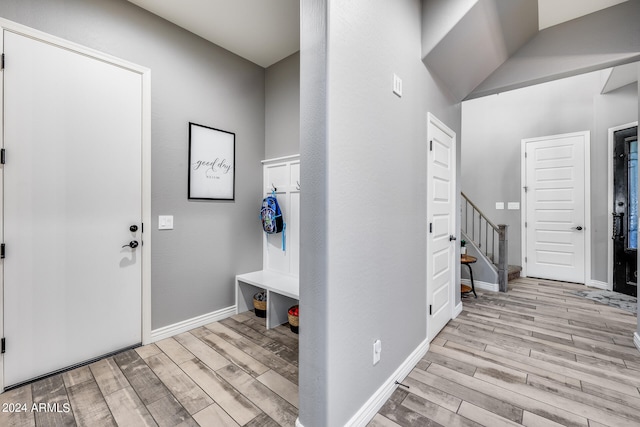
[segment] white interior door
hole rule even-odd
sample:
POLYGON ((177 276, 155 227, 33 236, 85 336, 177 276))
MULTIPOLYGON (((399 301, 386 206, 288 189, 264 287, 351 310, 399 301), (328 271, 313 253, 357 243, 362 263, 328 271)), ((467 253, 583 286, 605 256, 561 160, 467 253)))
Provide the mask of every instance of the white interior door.
POLYGON ((141 193, 142 83, 140 74, 43 41, 4 31, 4 50, 7 60, 4 76, 4 147, 6 151, 4 170, 4 241, 6 245, 4 264, 4 334, 7 343, 4 358, 4 386, 10 386, 141 342, 141 248, 122 247, 132 241, 141 243, 142 197, 141 193))
POLYGON ((588 205, 585 200, 588 195, 587 151, 589 144, 589 132, 575 133, 523 140, 524 190, 525 209, 523 233, 524 262, 523 266, 527 276, 581 283, 585 283, 588 250, 590 241, 589 237, 588 205))
POLYGON ((427 181, 427 294, 428 314, 427 327, 429 340, 433 339, 452 317, 454 301, 456 253, 455 248, 455 242, 450 237, 455 235, 456 167, 456 134, 433 116, 429 113, 427 134, 428 142, 427 181))

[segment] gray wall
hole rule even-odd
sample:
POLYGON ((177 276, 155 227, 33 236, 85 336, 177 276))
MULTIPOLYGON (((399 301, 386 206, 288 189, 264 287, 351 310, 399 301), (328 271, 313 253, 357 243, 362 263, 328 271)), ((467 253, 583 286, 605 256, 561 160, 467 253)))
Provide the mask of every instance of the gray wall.
POLYGON ((306 427, 344 425, 426 338, 426 115, 429 110, 459 134, 460 128, 460 107, 442 91, 421 62, 421 4, 419 0, 370 2, 366 0, 350 1, 302 0, 301 67, 301 157, 303 176, 301 243, 301 324, 309 334, 301 334, 300 364, 306 368, 300 371, 300 421, 306 427), (400 99, 392 93, 392 77, 395 72, 403 79, 404 94, 400 99), (381 361, 373 367, 372 350, 375 339, 382 341, 381 361), (394 208, 389 216, 381 211, 382 203, 394 208))
POLYGON ((256 219, 260 200, 262 175, 260 160, 264 158, 265 112, 264 69, 234 55, 123 0, 1 0, 0 16, 150 68, 152 85, 152 224, 146 224, 145 233, 152 232, 152 329, 158 328, 234 305, 234 274, 260 269, 262 264, 261 229, 256 219), (188 121, 236 132, 236 175, 235 202, 187 201, 188 121), (157 231, 158 214, 174 215, 175 229, 171 231, 157 231))
POLYGON ((327 155, 328 135, 327 127, 328 115, 327 90, 328 78, 327 74, 328 46, 327 34, 328 26, 328 0, 301 0, 300 69, 300 133, 301 189, 300 238, 300 309, 302 314, 300 320, 302 331, 299 338, 299 366, 304 367, 299 373, 299 419, 305 427, 329 426, 329 385, 328 381, 330 321, 327 315, 329 302, 327 215, 321 214, 327 211, 328 205, 327 155))
POLYGON ((265 74, 265 158, 270 159, 299 153, 300 147, 300 56, 298 52, 267 68, 265 74))
POLYGON ((591 133, 592 280, 607 282, 607 267, 608 217, 610 210, 607 204, 607 134, 608 128, 637 120, 637 88, 632 84, 605 95, 600 95, 601 83, 607 71, 599 71, 464 102, 462 106, 462 191, 487 214, 493 223, 509 225, 509 263, 521 265, 521 210, 495 210, 495 202, 520 202, 521 139, 588 130, 591 133))

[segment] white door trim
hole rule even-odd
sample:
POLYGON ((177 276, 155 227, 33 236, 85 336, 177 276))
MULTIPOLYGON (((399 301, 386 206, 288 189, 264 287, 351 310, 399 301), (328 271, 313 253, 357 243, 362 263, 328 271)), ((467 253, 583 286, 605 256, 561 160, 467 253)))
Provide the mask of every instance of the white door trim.
MULTIPOLYGON (((151 199, 151 96, 150 69, 123 60, 112 56, 28 27, 5 19, 0 18, 0 46, 4 46, 4 31, 8 31, 60 47, 131 71, 140 74, 142 81, 142 162, 142 222, 148 226, 146 232, 143 236, 144 243, 141 247, 142 259, 142 315, 141 324, 143 345, 151 342, 151 199)), ((3 263, 0 263, 0 330, 4 337, 4 301, 2 297, 4 293, 3 270, 3 263)), ((0 394, 4 389, 4 357, 0 356, 0 394)), ((4 131, 2 122, 0 120, 0 146, 4 148, 4 131)), ((4 99, 3 84, 0 84, 0 100, 4 99)), ((0 204, 0 222, 4 221, 3 214, 3 206, 0 204)), ((4 170, 0 175, 0 190, 3 186, 4 170)), ((0 102, 0 117, 4 117, 3 103, 0 102)), ((0 241, 4 240, 3 232, 0 228, 0 241)), ((7 62, 11 61, 7 57, 7 62)))
POLYGON ((607 235, 608 239, 607 252, 607 290, 613 290, 613 241, 612 237, 613 231, 613 218, 611 214, 613 203, 613 193, 614 171, 613 163, 614 143, 614 133, 621 130, 636 126, 638 126, 638 121, 633 122, 613 127, 608 129, 607 166, 608 170, 607 191, 608 198, 607 201, 607 235))
MULTIPOLYGON (((453 234, 458 234, 459 226, 458 218, 459 214, 457 209, 459 198, 459 193, 457 185, 457 134, 436 117, 428 111, 427 116, 427 143, 426 150, 429 151, 429 142, 430 138, 429 131, 429 126, 432 124, 437 127, 453 139, 452 148, 452 169, 453 191, 451 214, 454 229, 453 234)), ((452 268, 452 278, 449 292, 449 296, 451 303, 450 319, 457 317, 461 306, 456 306, 456 289, 459 293, 459 289, 456 285, 459 275, 459 245, 455 244, 452 253, 453 258, 451 266, 457 266, 458 268, 452 268)), ((425 317, 428 323, 429 316, 428 313, 430 301, 429 300, 429 292, 427 291, 427 297, 426 306, 427 312, 425 317)), ((427 260, 429 257, 429 238, 427 233, 426 238, 427 260)), ((429 326, 427 322, 426 333, 427 331, 427 341, 430 342, 434 337, 429 336, 429 326)), ((429 218, 430 212, 429 200, 427 196, 427 218, 429 218)), ((426 271, 426 280, 430 281, 428 265, 426 271)), ((427 174, 426 185, 428 189, 430 179, 427 174)), ((426 286, 430 286, 427 281, 426 286)), ((427 171, 428 175, 431 172, 427 171)))
POLYGON ((582 131, 570 133, 523 139, 521 141, 521 227, 521 264, 522 266, 521 277, 527 277, 527 263, 524 261, 527 256, 527 245, 525 223, 527 221, 526 214, 527 210, 525 189, 526 175, 526 166, 525 151, 526 143, 547 140, 551 137, 556 137, 561 138, 577 136, 584 136, 585 145, 584 150, 584 178, 585 228, 585 249, 584 253, 585 285, 590 284, 592 275, 591 270, 591 239, 592 235, 591 230, 592 226, 591 217, 591 188, 590 181, 591 173, 590 150, 590 131, 582 131))

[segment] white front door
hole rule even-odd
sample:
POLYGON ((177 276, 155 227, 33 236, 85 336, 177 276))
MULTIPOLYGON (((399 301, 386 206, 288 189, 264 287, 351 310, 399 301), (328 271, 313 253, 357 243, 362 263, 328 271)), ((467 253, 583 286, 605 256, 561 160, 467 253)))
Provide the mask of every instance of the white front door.
POLYGON ((523 190, 524 209, 523 216, 523 271, 527 276, 581 283, 585 283, 587 261, 585 257, 589 254, 589 227, 587 204, 589 176, 586 162, 589 144, 589 132, 575 133, 523 140, 523 190))
POLYGON ((432 340, 452 317, 454 302, 456 259, 455 245, 458 241, 451 238, 456 235, 456 134, 431 114, 428 117, 427 140, 428 145, 427 168, 427 300, 428 316, 427 323, 428 339, 432 340))
POLYGON ((134 241, 142 244, 141 150, 142 146, 142 74, 52 44, 4 30, 3 34, 6 65, 3 75, 4 107, 4 204, 3 221, 6 256, 4 260, 4 336, 6 340, 4 359, 4 386, 10 386, 141 342, 142 319, 141 312, 141 247, 124 246, 134 241))

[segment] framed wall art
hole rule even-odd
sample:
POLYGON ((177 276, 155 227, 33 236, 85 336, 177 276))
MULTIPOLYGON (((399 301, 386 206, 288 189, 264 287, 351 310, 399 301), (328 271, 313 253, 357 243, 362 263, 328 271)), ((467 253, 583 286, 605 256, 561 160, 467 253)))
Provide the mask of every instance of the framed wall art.
POLYGON ((189 122, 189 163, 188 186, 188 199, 217 200, 234 200, 235 180, 235 133, 234 133, 189 122))

